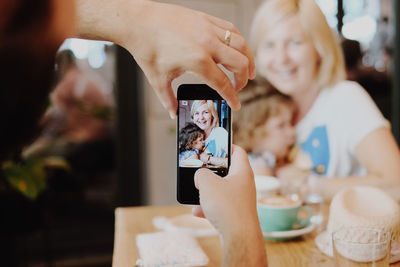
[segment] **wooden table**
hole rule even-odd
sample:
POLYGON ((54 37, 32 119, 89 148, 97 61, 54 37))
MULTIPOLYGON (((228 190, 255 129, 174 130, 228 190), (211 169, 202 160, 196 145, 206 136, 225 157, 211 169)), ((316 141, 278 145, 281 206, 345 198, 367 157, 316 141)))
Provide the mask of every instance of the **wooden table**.
MULTIPOLYGON (((169 206, 155 207, 150 206, 146 207, 139 207, 117 208, 115 214, 115 235, 113 261, 113 267, 133 267, 139 257, 135 239, 137 234, 157 231, 152 224, 152 218, 155 216, 162 216, 171 217, 192 212, 189 208, 182 206, 169 206)), ((333 266, 333 260, 321 252, 314 243, 314 239, 317 234, 317 229, 313 232, 293 240, 284 242, 273 242, 265 241, 265 248, 267 252, 268 264, 269 267, 294 267, 299 266, 310 267, 333 266)), ((221 265, 222 251, 219 236, 211 237, 198 238, 200 245, 210 259, 209 266, 214 267, 221 265)), ((323 209, 326 216, 329 213, 327 204, 323 209)), ((390 265, 392 267, 400 267, 400 263, 390 265)))

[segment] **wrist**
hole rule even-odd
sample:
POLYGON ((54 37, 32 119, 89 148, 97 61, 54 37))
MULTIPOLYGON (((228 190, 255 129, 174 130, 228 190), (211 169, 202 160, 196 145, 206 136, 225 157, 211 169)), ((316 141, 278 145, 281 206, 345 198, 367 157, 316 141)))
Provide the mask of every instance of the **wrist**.
POLYGON ((115 0, 111 1, 107 0, 75 0, 77 12, 76 35, 82 38, 103 40, 113 42, 123 46, 127 43, 127 38, 134 39, 137 31, 141 28, 141 21, 147 10, 150 9, 149 5, 150 1, 142 0, 115 0))
POLYGON ((267 266, 267 261, 264 241, 260 227, 256 219, 256 224, 250 223, 252 224, 242 225, 245 227, 237 228, 231 232, 226 232, 222 235, 223 249, 223 266, 242 266, 245 264, 250 267, 261 267, 267 266))
POLYGON ((115 40, 114 42, 117 43, 132 53, 136 50, 139 45, 147 45, 143 43, 140 44, 141 41, 148 41, 146 40, 142 40, 143 34, 147 34, 149 30, 147 27, 152 26, 154 23, 146 23, 146 20, 155 18, 150 13, 155 10, 158 3, 152 1, 144 0, 117 0, 120 4, 118 11, 121 12, 122 24, 121 26, 122 32, 119 36, 119 40, 115 40))
POLYGON ((223 239, 227 241, 229 241, 232 239, 242 239, 251 235, 256 236, 261 233, 261 229, 259 223, 258 217, 252 218, 252 219, 247 216, 248 217, 241 215, 244 216, 239 219, 230 221, 231 223, 222 229, 221 230, 221 234, 223 239))

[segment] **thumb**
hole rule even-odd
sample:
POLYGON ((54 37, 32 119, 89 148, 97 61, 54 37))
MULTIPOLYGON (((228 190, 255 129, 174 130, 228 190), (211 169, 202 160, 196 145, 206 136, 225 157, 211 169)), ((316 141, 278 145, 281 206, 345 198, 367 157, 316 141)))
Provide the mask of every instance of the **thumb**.
POLYGON ((212 185, 216 183, 220 178, 220 177, 208 169, 204 168, 200 168, 202 169, 197 170, 194 177, 195 186, 200 192, 202 187, 207 187, 208 185, 212 185))
POLYGON ((205 216, 201 206, 199 205, 195 205, 197 206, 193 206, 192 209, 192 214, 197 217, 204 218, 205 218, 205 216))
POLYGON ((234 145, 233 144, 233 149, 231 165, 230 167, 229 174, 236 174, 247 175, 251 173, 252 173, 252 169, 251 169, 247 154, 240 146, 234 145))

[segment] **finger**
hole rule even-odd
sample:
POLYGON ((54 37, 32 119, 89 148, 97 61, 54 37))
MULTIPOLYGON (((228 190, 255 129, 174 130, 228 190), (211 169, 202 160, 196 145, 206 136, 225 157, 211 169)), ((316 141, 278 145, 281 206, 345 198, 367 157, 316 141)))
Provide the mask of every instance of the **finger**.
POLYGON ((171 119, 175 119, 176 118, 177 108, 177 101, 172 89, 170 81, 165 84, 167 85, 161 86, 152 86, 165 109, 169 112, 171 119))
POLYGON ((223 98, 227 101, 229 106, 234 110, 240 110, 240 104, 238 96, 236 91, 227 75, 221 70, 213 59, 209 58, 204 64, 197 64, 192 67, 191 71, 196 73, 202 77, 205 83, 217 91, 220 95, 223 98))
POLYGON ((202 187, 209 186, 210 184, 214 184, 217 179, 221 178, 210 170, 206 168, 202 168, 198 170, 197 170, 194 177, 195 186, 200 192, 201 194, 202 187))
POLYGON ((234 174, 247 175, 252 174, 252 170, 249 162, 247 153, 239 146, 235 145, 233 145, 232 153, 231 158, 231 165, 229 170, 229 174, 234 174))
POLYGON ((236 90, 240 90, 247 84, 249 77, 249 62, 247 58, 242 54, 236 50, 229 47, 221 43, 222 44, 218 44, 218 49, 217 47, 216 52, 214 55, 214 60, 218 63, 222 64, 225 68, 234 73, 235 77, 235 84, 236 90))
POLYGON ((231 32, 235 33, 240 34, 239 30, 235 27, 233 23, 230 22, 217 17, 212 16, 208 14, 205 14, 206 16, 212 23, 220 28, 231 31, 231 32))
MULTIPOLYGON (((229 45, 231 47, 235 49, 247 57, 248 61, 249 76, 250 80, 255 78, 255 63, 254 56, 249 46, 246 41, 241 34, 236 33, 232 32, 231 35, 231 39, 229 45)), ((226 48, 225 40, 224 40, 226 32, 226 30, 217 27, 216 29, 216 33, 218 37, 224 45, 226 48)))
POLYGON ((220 183, 223 178, 217 175, 208 169, 204 168, 200 168, 202 169, 197 170, 195 174, 194 180, 195 186, 199 191, 199 196, 200 204, 202 204, 210 198, 215 198, 221 188, 221 184, 220 183))
POLYGON ((195 205, 197 206, 192 207, 192 213, 193 215, 201 218, 205 218, 205 216, 201 206, 199 205, 195 205))

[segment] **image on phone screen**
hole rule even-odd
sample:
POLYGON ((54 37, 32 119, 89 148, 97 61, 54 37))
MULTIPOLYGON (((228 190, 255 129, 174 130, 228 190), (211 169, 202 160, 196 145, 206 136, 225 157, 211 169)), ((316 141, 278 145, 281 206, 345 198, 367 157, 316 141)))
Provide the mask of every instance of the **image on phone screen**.
POLYGON ((229 113, 228 106, 225 100, 179 100, 179 129, 178 139, 179 167, 184 168, 199 168, 203 167, 216 170, 219 175, 225 173, 228 167, 229 137, 229 113))
POLYGON ((199 193, 194 184, 194 177, 197 170, 201 168, 207 168, 216 174, 222 177, 226 176, 230 165, 231 137, 231 111, 227 103, 216 91, 204 84, 185 84, 179 86, 177 94, 178 98, 177 142, 177 201, 183 204, 199 204, 199 193))

